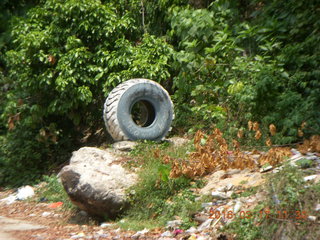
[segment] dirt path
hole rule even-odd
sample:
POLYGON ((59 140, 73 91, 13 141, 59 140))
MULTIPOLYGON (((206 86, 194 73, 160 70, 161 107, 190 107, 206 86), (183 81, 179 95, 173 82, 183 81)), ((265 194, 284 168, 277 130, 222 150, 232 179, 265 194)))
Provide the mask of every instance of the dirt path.
POLYGON ((17 238, 15 236, 14 232, 18 231, 22 232, 31 230, 35 230, 47 228, 44 226, 40 225, 31 223, 26 221, 10 218, 0 216, 0 240, 17 240, 17 238))

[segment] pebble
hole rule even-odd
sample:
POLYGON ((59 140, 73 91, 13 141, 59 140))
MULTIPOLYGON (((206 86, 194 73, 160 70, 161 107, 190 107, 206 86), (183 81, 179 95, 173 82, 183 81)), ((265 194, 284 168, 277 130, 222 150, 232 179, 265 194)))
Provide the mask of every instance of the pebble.
POLYGON ((132 234, 131 238, 136 239, 137 239, 141 236, 149 232, 149 230, 147 229, 143 229, 143 230, 136 232, 133 236, 132 234))
POLYGON ((320 211, 320 204, 317 204, 315 208, 315 211, 320 211))
POLYGON ((209 203, 203 203, 201 204, 202 208, 210 207, 214 205, 213 204, 212 202, 207 202, 209 203))
POLYGON ((312 221, 316 221, 317 217, 315 216, 308 216, 308 220, 312 221))
POLYGON ((233 212, 234 214, 238 213, 241 209, 242 205, 243 205, 241 201, 237 201, 234 207, 233 212))
POLYGON ((197 229, 194 227, 192 227, 188 229, 187 228, 186 233, 192 233, 190 234, 197 232, 197 229))
POLYGON ((172 237, 173 236, 171 232, 170 231, 166 231, 164 232, 159 236, 164 237, 172 237))
POLYGON ((166 228, 174 228, 179 226, 183 223, 182 222, 181 220, 174 220, 172 221, 168 221, 166 225, 166 228))
POLYGON ((260 172, 263 173, 271 170, 274 168, 271 166, 266 166, 268 167, 264 167, 260 169, 260 172))
POLYGON ((317 178, 318 175, 312 175, 304 177, 304 181, 307 181, 305 182, 310 181, 311 181, 317 178))
POLYGON ((42 215, 42 217, 47 217, 52 214, 49 212, 43 212, 42 215))
POLYGON ((107 223, 104 223, 100 224, 100 227, 103 228, 110 227, 114 225, 115 224, 107 223))
POLYGON ((220 199, 228 199, 228 198, 227 194, 220 192, 212 192, 212 194, 213 198, 220 199))

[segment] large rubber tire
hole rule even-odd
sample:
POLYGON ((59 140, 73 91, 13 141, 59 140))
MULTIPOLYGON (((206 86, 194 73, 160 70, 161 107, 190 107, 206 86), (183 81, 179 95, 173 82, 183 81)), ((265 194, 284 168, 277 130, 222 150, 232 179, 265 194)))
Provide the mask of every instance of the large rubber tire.
POLYGON ((159 84, 151 80, 139 78, 126 81, 119 85, 110 92, 105 102, 103 115, 107 130, 115 141, 128 140, 138 140, 142 139, 151 140, 162 140, 171 128, 171 124, 174 117, 173 104, 167 91, 159 84), (141 114, 138 110, 142 110, 141 114))

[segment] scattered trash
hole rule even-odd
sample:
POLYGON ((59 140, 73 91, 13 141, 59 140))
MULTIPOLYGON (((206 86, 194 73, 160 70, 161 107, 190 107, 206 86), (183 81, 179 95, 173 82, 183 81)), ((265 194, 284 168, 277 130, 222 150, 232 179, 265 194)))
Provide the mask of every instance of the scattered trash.
POLYGON ((41 197, 39 200, 39 202, 47 202, 49 200, 45 197, 41 197))
POLYGON ((54 202, 56 203, 52 203, 47 206, 50 208, 57 208, 62 206, 63 204, 63 202, 54 202))
POLYGON ((33 188, 32 187, 27 185, 27 186, 22 187, 17 190, 17 193, 12 194, 7 197, 8 198, 1 199, 1 201, 6 202, 7 205, 9 205, 13 203, 18 200, 25 200, 35 195, 33 188))
POLYGON ((15 202, 17 199, 15 194, 13 194, 3 199, 1 199, 2 202, 6 202, 7 205, 9 205, 15 202))
POLYGON ((16 196, 17 200, 25 200, 33 196, 34 196, 35 193, 32 187, 27 185, 28 186, 26 186, 19 188, 16 196))
POLYGON ((183 231, 182 229, 175 229, 173 232, 174 237, 175 236, 184 232, 183 231))

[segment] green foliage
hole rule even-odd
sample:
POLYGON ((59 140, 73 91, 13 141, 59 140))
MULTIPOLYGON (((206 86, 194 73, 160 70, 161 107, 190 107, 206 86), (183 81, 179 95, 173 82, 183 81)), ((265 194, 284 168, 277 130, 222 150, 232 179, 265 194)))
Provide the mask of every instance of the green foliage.
POLYGON ((269 175, 267 181, 265 190, 267 194, 265 201, 255 207, 251 212, 252 217, 242 219, 238 217, 230 224, 225 227, 223 231, 231 232, 237 236, 237 239, 270 239, 270 235, 278 239, 285 237, 292 239, 299 239, 304 238, 309 239, 315 239, 319 233, 317 223, 307 220, 308 215, 313 215, 319 218, 319 213, 314 212, 314 207, 317 202, 320 195, 320 183, 306 183, 303 179, 303 172, 298 168, 287 165, 279 172, 269 175))
MULTIPOLYGON (((139 173, 139 182, 129 190, 130 196, 131 208, 126 212, 124 217, 125 221, 124 224, 119 223, 123 227, 137 230, 152 225, 153 227, 162 226, 169 220, 173 220, 174 216, 180 216, 184 223, 183 228, 188 228, 194 224, 191 219, 191 215, 196 212, 196 210, 200 208, 200 202, 195 202, 195 196, 191 190, 190 192, 190 180, 182 177, 175 179, 171 179, 169 176, 171 167, 169 165, 161 163, 161 159, 155 156, 157 151, 161 156, 167 152, 170 152, 177 155, 181 155, 181 152, 186 152, 185 146, 179 149, 169 146, 163 147, 161 151, 156 145, 143 143, 139 145, 144 147, 144 152, 135 152, 135 157, 143 166, 139 173), (138 220, 141 224, 136 224, 138 220)), ((138 144, 136 150, 140 148, 138 144)))
POLYGON ((43 178, 45 185, 38 190, 36 195, 40 198, 45 198, 50 202, 54 203, 55 202, 63 202, 63 208, 66 209, 74 209, 75 207, 70 200, 67 194, 57 176, 53 175, 51 176, 44 176, 43 178))
MULTIPOLYGON (((104 99, 112 88, 124 81, 134 77, 141 77, 150 78, 160 82, 166 81, 170 75, 168 69, 170 65, 172 48, 164 40, 147 34, 140 36, 135 24, 135 19, 125 10, 119 12, 119 7, 114 3, 102 3, 97 0, 86 1, 82 0, 55 1, 48 0, 42 2, 28 11, 25 18, 16 19, 12 32, 12 50, 7 51, 6 55, 7 75, 0 80, 10 88, 3 97, 6 104, 0 106, 3 110, 1 114, 1 120, 4 124, 9 121, 9 130, 6 136, 7 143, 4 147, 5 157, 5 164, 13 167, 3 183, 16 181, 14 171, 22 171, 26 158, 33 167, 30 170, 35 177, 54 162, 65 161, 66 151, 70 152, 78 145, 74 145, 86 128, 92 131, 104 127, 101 115, 101 109, 104 99)), ((30 174, 25 174, 27 180, 30 174)), ((25 171, 30 168, 26 166, 25 171)))

